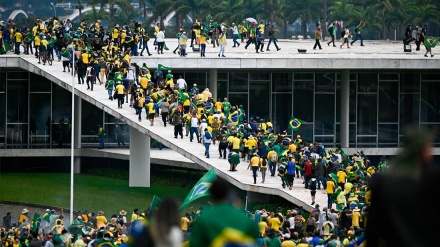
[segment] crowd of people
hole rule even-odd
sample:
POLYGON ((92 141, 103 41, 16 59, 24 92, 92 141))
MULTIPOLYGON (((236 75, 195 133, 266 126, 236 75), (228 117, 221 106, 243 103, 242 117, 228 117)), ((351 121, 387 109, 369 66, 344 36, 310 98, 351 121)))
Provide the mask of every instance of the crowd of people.
MULTIPOLYGON (((141 213, 136 208, 129 221, 126 216, 127 212, 123 210, 107 219, 101 211, 97 213, 84 211, 68 226, 63 225, 63 215, 48 209, 38 226, 30 217, 27 209, 23 210, 16 223, 11 223, 11 215, 4 216, 2 224, 2 243, 6 246, 92 246, 115 245, 124 246, 130 243, 129 236, 135 240, 137 235, 146 235, 133 224, 139 224, 152 232, 150 240, 158 242, 157 246, 174 246, 189 241, 190 246, 210 246, 221 229, 227 231, 229 223, 236 227, 232 234, 239 234, 241 243, 251 243, 255 246, 357 246, 364 241, 363 231, 368 220, 368 208, 371 202, 370 180, 388 168, 386 156, 377 164, 372 164, 362 151, 352 155, 347 154, 339 147, 334 150, 327 150, 322 144, 304 142, 299 134, 293 140, 286 130, 275 130, 271 120, 258 117, 249 119, 242 105, 236 105, 225 97, 215 100, 208 87, 200 91, 196 84, 189 83, 180 75, 175 79, 171 68, 160 65, 152 72, 145 64, 139 65, 131 61, 132 56, 152 55, 148 46, 150 39, 149 32, 136 22, 121 27, 117 24, 111 30, 104 30, 99 20, 89 26, 84 19, 75 31, 70 21, 58 20, 55 16, 47 21, 37 20, 32 28, 16 26, 11 20, 2 26, 1 43, 11 42, 17 55, 24 46, 24 54, 34 54, 44 65, 48 59, 62 61, 63 72, 75 73, 79 85, 86 82, 87 90, 93 91, 95 85, 107 90, 109 101, 117 100, 117 108, 130 107, 138 117, 138 121, 148 119, 150 125, 173 126, 174 138, 188 138, 204 145, 206 158, 211 158, 210 147, 217 145, 219 158, 228 160, 231 172, 235 172, 240 162, 244 162, 252 172, 255 185, 257 181, 257 173, 261 171, 261 183, 265 183, 266 179, 279 180, 282 188, 292 190, 294 179, 302 179, 305 188, 310 190, 313 211, 307 212, 300 208, 284 209, 269 212, 264 209, 255 211, 251 216, 234 211, 231 216, 214 223, 204 217, 220 217, 214 214, 233 208, 229 206, 215 207, 214 211, 205 212, 201 210, 187 214, 176 221, 177 210, 172 201, 168 201, 156 210, 157 218, 147 210, 141 213), (328 203, 322 207, 315 205, 315 193, 322 188, 327 193, 328 203), (210 224, 219 224, 225 220, 224 226, 209 232, 210 224), (151 224, 164 225, 165 221, 170 224, 162 227, 147 227, 151 224), (238 217, 246 217, 242 222, 236 222, 238 217), (239 232, 237 224, 247 229, 239 232), (145 109, 145 118, 141 115, 145 109)), ((264 52, 264 29, 268 25, 244 22, 227 28, 225 24, 210 23, 205 29, 202 23, 197 20, 192 30, 191 47, 200 45, 200 56, 204 56, 208 39, 215 46, 225 46, 225 29, 232 29, 234 46, 239 48, 240 42, 246 42, 245 49, 254 44, 257 53, 264 52)), ((166 47, 163 28, 158 24, 153 31, 155 52, 160 55, 166 47)), ((178 35, 179 45, 173 52, 185 57, 188 35, 182 28, 178 35)), ((213 194, 221 206, 228 195, 213 185, 213 194)), ((276 39, 276 27, 270 25, 268 51, 271 41, 279 51, 276 39)), ((320 49, 319 39, 321 32, 318 26, 315 38, 320 49)), ((348 29, 344 29, 344 44, 348 42, 348 29)), ((225 241, 233 241, 225 231, 225 241)), ((104 148, 104 138, 100 139, 100 148, 104 148)), ((223 47, 218 56, 225 56, 223 47)), ((361 29, 365 24, 361 22, 357 27, 361 29)), ((105 131, 100 127, 98 131, 101 135, 105 131)), ((3 44, 2 53, 8 52, 3 44)), ((362 44, 362 36, 357 36, 362 44)))

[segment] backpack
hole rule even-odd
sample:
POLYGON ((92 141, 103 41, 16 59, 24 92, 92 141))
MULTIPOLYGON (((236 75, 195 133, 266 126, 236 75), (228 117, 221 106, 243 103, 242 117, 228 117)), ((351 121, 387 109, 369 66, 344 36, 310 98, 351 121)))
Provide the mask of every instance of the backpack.
POLYGON ((345 28, 341 33, 341 34, 342 39, 345 35, 345 28))
POLYGON ((270 161, 273 162, 277 162, 277 156, 275 152, 273 152, 272 154, 271 152, 270 161))
POLYGON ((317 180, 315 179, 316 180, 311 180, 310 185, 310 189, 312 190, 316 190, 317 186, 317 180))
POLYGON ((90 71, 90 76, 94 76, 95 74, 95 70, 94 66, 90 66, 91 70, 90 71))
POLYGON ((205 133, 205 138, 209 140, 210 138, 211 140, 211 133, 207 131, 205 133))

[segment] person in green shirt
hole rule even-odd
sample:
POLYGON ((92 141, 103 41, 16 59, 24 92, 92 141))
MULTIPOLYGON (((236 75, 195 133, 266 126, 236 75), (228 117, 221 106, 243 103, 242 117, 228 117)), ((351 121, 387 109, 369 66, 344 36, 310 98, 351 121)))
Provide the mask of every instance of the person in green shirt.
POLYGON ((206 211, 198 217, 194 224, 189 241, 189 246, 194 247, 230 246, 255 246, 259 231, 257 223, 249 218, 241 211, 233 206, 232 203, 227 200, 231 192, 230 185, 224 180, 218 177, 212 184, 209 190, 214 204, 212 208, 206 211))
POLYGON ((223 112, 225 116, 225 120, 228 119, 229 114, 231 109, 231 105, 226 97, 225 96, 223 103, 222 101, 223 108, 223 112))

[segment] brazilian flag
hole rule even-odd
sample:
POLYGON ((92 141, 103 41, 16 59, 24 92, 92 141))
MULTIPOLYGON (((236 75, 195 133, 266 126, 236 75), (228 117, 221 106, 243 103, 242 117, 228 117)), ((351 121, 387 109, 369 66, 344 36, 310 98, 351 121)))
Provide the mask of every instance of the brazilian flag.
POLYGON ((151 215, 157 208, 162 202, 161 198, 160 198, 157 196, 155 194, 149 208, 149 215, 151 215))
POLYGON ((167 46, 165 42, 164 41, 163 47, 165 50, 169 50, 169 48, 167 46))
POLYGON ((178 97, 181 103, 182 101, 182 103, 185 102, 188 98, 189 97, 188 94, 184 93, 179 87, 178 92, 178 97))
POLYGON ((172 70, 172 68, 168 67, 163 66, 165 65, 159 64, 158 65, 158 70, 166 70, 171 72, 172 70))
POLYGON ((300 128, 302 124, 302 123, 306 123, 306 122, 293 116, 291 116, 291 119, 289 121, 288 128, 289 130, 298 131, 300 128))
POLYGON ((424 43, 425 46, 427 47, 434 48, 437 44, 440 38, 436 37, 438 38, 434 37, 426 37, 424 43))
POLYGON ((31 44, 34 39, 33 35, 31 34, 33 33, 26 33, 23 40, 25 44, 26 43, 27 44, 31 44))
POLYGON ((229 118, 229 122, 233 123, 234 125, 238 125, 239 123, 239 114, 237 110, 235 111, 229 115, 228 120, 229 118))
POLYGON ((189 193, 185 199, 179 210, 180 211, 184 210, 190 203, 199 198, 210 195, 209 189, 214 181, 218 178, 215 172, 214 168, 211 168, 194 186, 189 193))

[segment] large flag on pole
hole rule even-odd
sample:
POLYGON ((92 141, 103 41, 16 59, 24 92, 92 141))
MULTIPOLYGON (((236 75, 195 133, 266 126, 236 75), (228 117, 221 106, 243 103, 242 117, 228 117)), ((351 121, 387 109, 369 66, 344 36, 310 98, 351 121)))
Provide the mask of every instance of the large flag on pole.
POLYGON ((189 193, 185 199, 182 205, 179 210, 181 211, 185 209, 189 204, 199 198, 210 195, 209 189, 214 181, 218 178, 215 172, 214 168, 211 168, 194 186, 189 193))
POLYGON ((300 127, 303 124, 301 123, 306 123, 306 122, 297 118, 293 116, 292 115, 290 121, 289 119, 288 128, 289 130, 298 131, 300 127))

